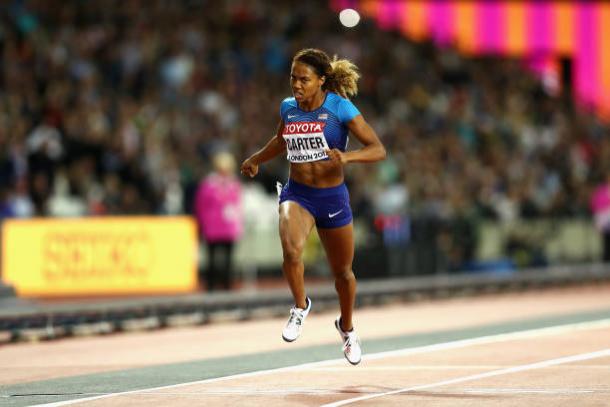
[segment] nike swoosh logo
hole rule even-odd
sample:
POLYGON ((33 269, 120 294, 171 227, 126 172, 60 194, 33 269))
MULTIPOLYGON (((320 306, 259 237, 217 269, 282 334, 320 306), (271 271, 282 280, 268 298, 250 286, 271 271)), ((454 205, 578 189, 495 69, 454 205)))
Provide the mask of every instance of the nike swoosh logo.
POLYGON ((343 209, 339 211, 334 213, 330 213, 328 214, 329 218, 332 218, 336 216, 342 212, 343 212, 343 209))
POLYGON ((298 117, 295 115, 288 115, 287 117, 288 119, 298 117))

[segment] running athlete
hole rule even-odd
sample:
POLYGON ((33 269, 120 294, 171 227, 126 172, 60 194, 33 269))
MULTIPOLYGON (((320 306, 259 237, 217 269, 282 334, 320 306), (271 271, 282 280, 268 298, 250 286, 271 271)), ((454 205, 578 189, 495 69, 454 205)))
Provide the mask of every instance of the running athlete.
POLYGON ((354 253, 353 225, 348 191, 344 182, 343 165, 354 162, 368 163, 383 160, 387 153, 375 132, 348 98, 356 95, 359 76, 356 66, 348 60, 330 59, 326 53, 317 49, 303 49, 293 57, 290 80, 293 96, 282 101, 279 112, 281 117, 275 136, 260 150, 245 160, 241 167, 242 174, 253 177, 258 173, 258 166, 285 152, 290 165, 290 176, 279 195, 279 230, 283 253, 283 272, 296 302, 281 337, 291 343, 299 337, 304 321, 311 309, 311 300, 305 293, 302 255, 305 243, 315 224, 334 277, 342 313, 335 319, 335 326, 342 338, 344 355, 351 364, 358 364, 361 359, 360 341, 353 328, 352 317, 356 291, 356 281, 352 268, 354 253), (349 131, 364 145, 360 149, 347 152, 349 131))

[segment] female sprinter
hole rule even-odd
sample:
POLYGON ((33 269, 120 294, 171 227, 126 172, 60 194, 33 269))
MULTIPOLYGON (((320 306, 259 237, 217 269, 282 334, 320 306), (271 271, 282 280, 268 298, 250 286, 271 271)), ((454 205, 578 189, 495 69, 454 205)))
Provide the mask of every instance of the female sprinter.
POLYGON ((285 341, 292 342, 300 335, 303 323, 311 308, 311 300, 305 295, 304 278, 303 249, 308 236, 315 225, 326 253, 339 298, 341 313, 334 323, 342 338, 344 355, 351 364, 358 364, 362 358, 359 339, 353 328, 352 317, 356 291, 356 280, 352 270, 354 250, 352 215, 348 191, 344 183, 343 165, 354 162, 368 163, 384 160, 386 152, 378 137, 357 109, 347 98, 356 95, 359 76, 356 66, 347 60, 330 59, 326 53, 317 49, 303 49, 293 57, 290 80, 293 96, 282 101, 280 108, 281 119, 274 137, 260 150, 245 160, 241 167, 242 174, 253 177, 258 173, 258 166, 285 152, 290 165, 290 177, 279 196, 279 230, 283 253, 283 272, 296 302, 282 335, 285 341), (347 152, 349 131, 364 145, 360 149, 347 152))

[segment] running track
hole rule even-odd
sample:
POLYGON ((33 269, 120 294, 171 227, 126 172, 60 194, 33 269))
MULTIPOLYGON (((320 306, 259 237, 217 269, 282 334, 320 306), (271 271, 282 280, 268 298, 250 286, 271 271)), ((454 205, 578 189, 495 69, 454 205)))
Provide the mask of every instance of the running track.
POLYGON ((312 406, 370 405, 465 406, 469 405, 510 406, 549 405, 610 406, 610 284, 592 286, 393 305, 357 310, 355 321, 366 356, 360 366, 352 367, 342 357, 338 336, 333 327, 334 313, 314 313, 307 319, 302 337, 295 343, 285 344, 280 337, 284 319, 275 319, 235 323, 219 323, 197 327, 86 338, 67 339, 43 343, 14 344, 0 347, 0 406, 52 405, 113 406, 150 406, 234 405, 271 406, 297 405, 312 406))

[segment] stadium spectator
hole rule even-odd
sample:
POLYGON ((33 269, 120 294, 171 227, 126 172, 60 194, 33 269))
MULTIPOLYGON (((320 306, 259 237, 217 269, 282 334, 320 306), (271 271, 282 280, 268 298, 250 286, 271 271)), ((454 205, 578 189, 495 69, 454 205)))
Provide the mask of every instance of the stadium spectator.
POLYGON ((206 286, 208 291, 219 289, 230 290, 232 281, 232 259, 235 242, 243 235, 243 222, 241 188, 239 179, 234 175, 235 167, 235 160, 230 153, 223 151, 215 154, 212 161, 214 170, 201 181, 196 193, 196 201, 194 207, 201 237, 207 246, 208 261, 205 270, 201 269, 199 275, 200 285, 203 281, 205 276, 206 286))

